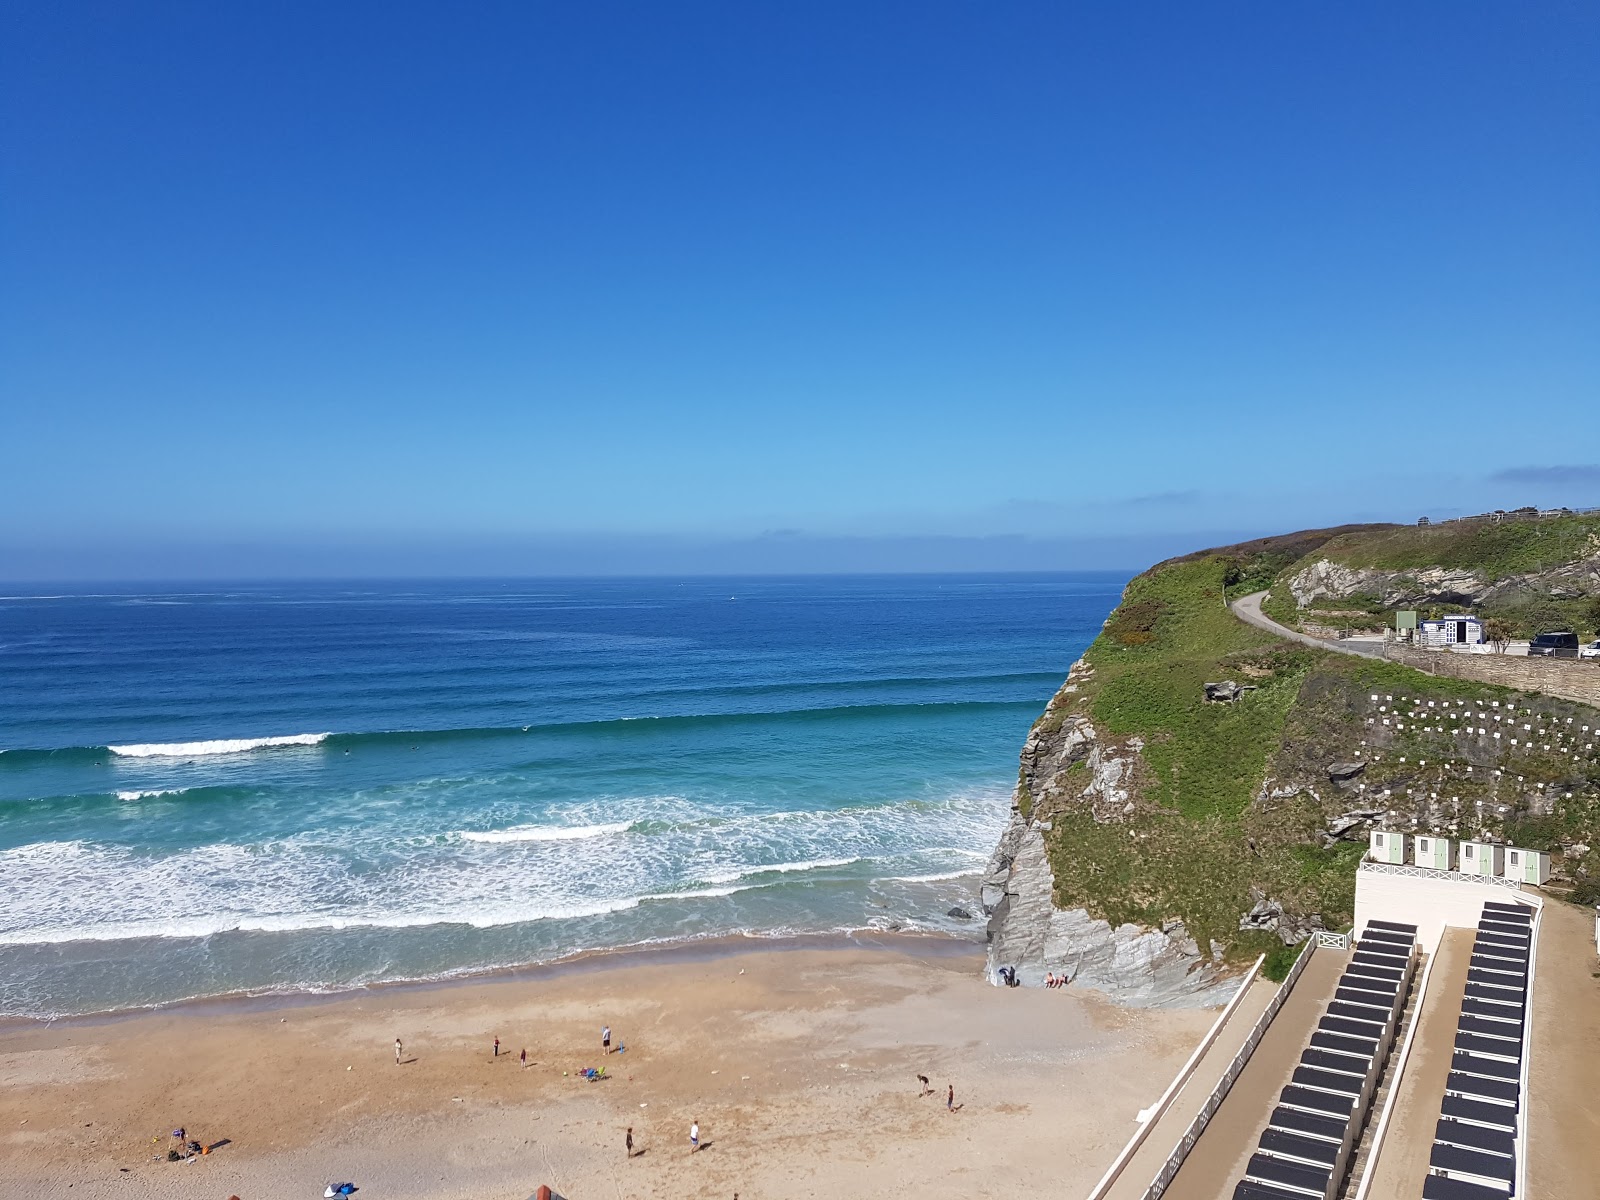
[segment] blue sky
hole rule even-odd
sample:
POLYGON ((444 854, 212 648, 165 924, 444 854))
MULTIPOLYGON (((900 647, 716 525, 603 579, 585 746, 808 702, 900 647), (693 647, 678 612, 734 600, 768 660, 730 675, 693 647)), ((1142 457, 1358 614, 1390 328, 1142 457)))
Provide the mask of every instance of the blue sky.
POLYGON ((1600 503, 1600 8, 1575 3, 1351 5, 604 4, 58 4, 17 0, 0 15, 0 577, 469 571, 1142 566, 1151 555, 1291 527, 1535 503, 1600 503))

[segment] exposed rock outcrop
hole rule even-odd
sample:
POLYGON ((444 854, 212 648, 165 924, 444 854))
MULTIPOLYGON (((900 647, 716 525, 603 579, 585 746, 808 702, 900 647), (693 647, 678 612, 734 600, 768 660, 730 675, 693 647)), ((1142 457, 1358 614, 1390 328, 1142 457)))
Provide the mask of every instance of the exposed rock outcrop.
POLYGON ((1483 572, 1465 568, 1428 567, 1406 570, 1351 567, 1328 559, 1318 559, 1287 580, 1287 588, 1301 609, 1322 598, 1341 600, 1360 595, 1376 597, 1387 608, 1404 608, 1440 604, 1474 607, 1519 593, 1538 592, 1560 600, 1600 593, 1600 544, 1586 557, 1539 572, 1512 576, 1491 581, 1483 572))
POLYGON ((1012 967, 1021 985, 1041 985, 1048 974, 1066 975, 1075 986, 1093 988, 1131 1006, 1192 1007, 1220 1003, 1231 987, 1211 946, 1203 952, 1179 920, 1154 929, 1128 924, 1115 928, 1082 909, 1058 910, 1053 903, 1055 882, 1045 843, 1051 813, 1084 808, 1103 824, 1126 820, 1136 809, 1141 739, 1104 739, 1089 719, 1061 712, 1061 705, 1085 680, 1090 669, 1081 660, 1024 743, 1018 787, 1019 805, 992 854, 981 889, 981 901, 989 922, 989 976, 995 980, 1001 967, 1012 967), (1024 794, 1030 803, 1030 816, 1021 811, 1024 794))
POLYGON ((1217 954, 1203 953, 1179 920, 1157 930, 1129 924, 1114 928, 1083 909, 1057 910, 1052 901, 1054 881, 1041 828, 1029 823, 1019 812, 1014 815, 991 862, 985 885, 986 908, 990 911, 988 960, 990 979, 997 979, 999 967, 1013 967, 1019 984, 1038 986, 1048 974, 1065 975, 1074 986, 1099 990, 1122 1004, 1141 1007, 1200 1007, 1224 1002, 1235 983, 1222 972, 1217 954))

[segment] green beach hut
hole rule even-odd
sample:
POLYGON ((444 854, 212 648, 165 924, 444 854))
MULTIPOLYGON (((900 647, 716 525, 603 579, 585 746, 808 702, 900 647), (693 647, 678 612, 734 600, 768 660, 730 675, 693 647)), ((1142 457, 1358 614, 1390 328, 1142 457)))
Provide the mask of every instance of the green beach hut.
POLYGON ((1411 835, 1382 830, 1374 830, 1370 832, 1369 849, 1369 857, 1371 861, 1396 865, 1406 865, 1411 856, 1411 835))
POLYGON ((1511 847, 1506 847, 1505 855, 1504 877, 1526 883, 1542 885, 1549 877, 1550 871, 1549 853, 1511 847))
POLYGON ((1505 848, 1499 845, 1483 842, 1463 840, 1459 844, 1457 869, 1463 874, 1484 877, 1499 877, 1504 873, 1505 848))
POLYGON ((1451 840, 1430 835, 1417 835, 1414 840, 1414 849, 1413 864, 1419 867, 1443 871, 1449 871, 1454 869, 1453 849, 1451 840))

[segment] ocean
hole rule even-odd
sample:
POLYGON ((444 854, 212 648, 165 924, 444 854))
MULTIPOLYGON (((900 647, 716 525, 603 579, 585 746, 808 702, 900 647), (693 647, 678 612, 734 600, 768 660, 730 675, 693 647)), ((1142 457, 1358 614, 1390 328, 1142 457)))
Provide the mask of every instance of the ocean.
POLYGON ((96 593, 0 596, 0 1015, 44 1016, 112 1011, 220 995, 335 990, 551 961, 590 951, 712 937, 902 930, 981 939, 982 923, 947 916, 952 905, 975 909, 974 880, 1007 816, 1019 749, 1030 725, 1115 605, 1125 574, 499 581, 95 588, 96 593))

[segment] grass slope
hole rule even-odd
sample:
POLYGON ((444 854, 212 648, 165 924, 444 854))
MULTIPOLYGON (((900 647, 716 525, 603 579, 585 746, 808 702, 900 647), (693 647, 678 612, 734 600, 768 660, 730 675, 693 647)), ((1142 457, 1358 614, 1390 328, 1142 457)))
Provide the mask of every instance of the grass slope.
POLYGON ((1058 723, 1075 714, 1091 717, 1108 747, 1139 739, 1134 809, 1121 820, 1099 821, 1069 797, 1050 800, 1048 844, 1060 907, 1081 907, 1112 922, 1156 927, 1181 919, 1203 947, 1213 941, 1235 958, 1271 951, 1270 968, 1286 969, 1293 956, 1273 934, 1240 934, 1239 921, 1257 890, 1299 915, 1319 914, 1328 928, 1344 928, 1352 918, 1355 869, 1365 842, 1319 843, 1329 817, 1350 809, 1388 806, 1437 830, 1514 834, 1520 844, 1547 849, 1600 834, 1600 758, 1576 756, 1577 744, 1550 750, 1462 733, 1465 712, 1494 712, 1549 729, 1579 730, 1600 714, 1568 703, 1425 674, 1388 662, 1338 655, 1286 643, 1238 621, 1225 607, 1225 595, 1282 548, 1266 546, 1255 561, 1238 552, 1170 561, 1136 578, 1085 658, 1092 670, 1075 692, 1053 706, 1046 720, 1058 723), (1353 758, 1369 761, 1360 791, 1340 791, 1326 776, 1329 764, 1353 758), (1229 678, 1256 688, 1231 705, 1205 703, 1203 683, 1229 678), (1400 709, 1457 716, 1402 721, 1400 709))

